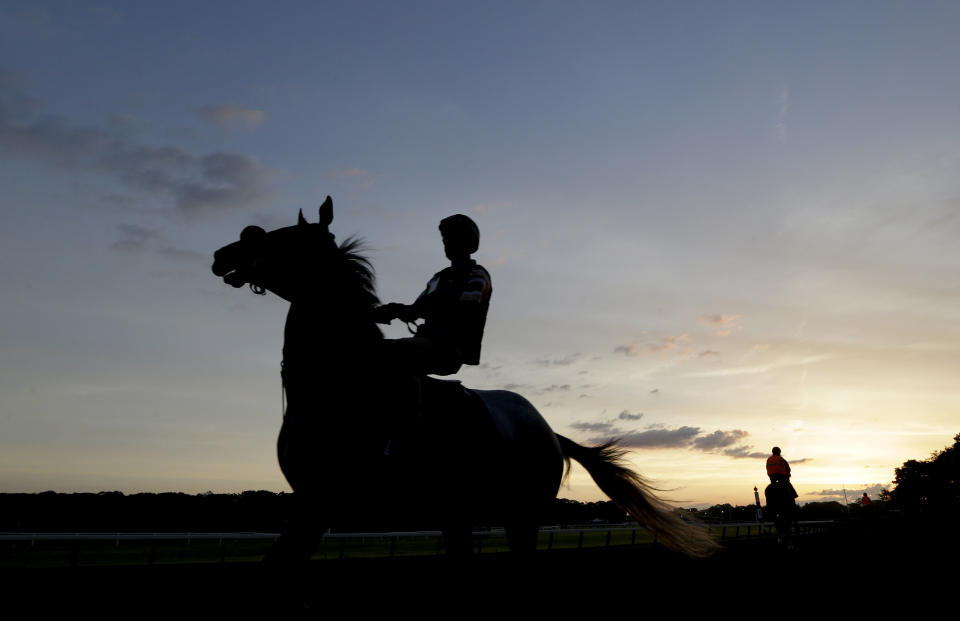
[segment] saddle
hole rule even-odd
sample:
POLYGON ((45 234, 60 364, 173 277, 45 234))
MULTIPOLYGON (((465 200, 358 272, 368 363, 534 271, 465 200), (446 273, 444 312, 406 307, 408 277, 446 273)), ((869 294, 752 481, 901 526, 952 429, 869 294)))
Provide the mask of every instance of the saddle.
POLYGON ((424 445, 431 442, 448 442, 452 437, 461 446, 490 442, 496 430, 487 407, 476 393, 462 385, 459 380, 442 380, 426 376, 412 378, 415 384, 409 384, 400 399, 404 404, 404 411, 395 427, 384 454, 390 457, 407 457, 412 452, 420 452, 424 445))
POLYGON ((778 477, 767 486, 764 493, 768 503, 773 502, 775 503, 780 502, 793 503, 794 499, 799 496, 790 482, 786 477, 778 477))
POLYGON ((431 420, 435 418, 449 418, 450 414, 455 412, 466 418, 475 420, 490 417, 484 402, 471 390, 467 388, 458 380, 442 380, 427 376, 418 378, 421 388, 421 407, 426 419, 431 420))

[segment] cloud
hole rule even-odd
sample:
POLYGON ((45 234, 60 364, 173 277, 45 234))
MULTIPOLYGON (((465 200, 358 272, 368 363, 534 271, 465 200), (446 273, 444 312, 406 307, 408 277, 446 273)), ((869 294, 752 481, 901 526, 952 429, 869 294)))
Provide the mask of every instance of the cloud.
MULTIPOLYGON (((618 443, 624 447, 639 448, 686 448, 701 431, 699 427, 684 426, 675 429, 655 428, 640 432, 631 432, 618 437, 618 443)), ((593 439, 592 442, 601 442, 605 439, 593 439)))
MULTIPOLYGON (((849 501, 853 502, 860 498, 864 492, 873 497, 878 497, 881 491, 889 488, 889 485, 879 483, 861 487, 852 487, 845 490, 849 501)), ((844 490, 842 489, 824 489, 812 492, 808 492, 804 495, 843 498, 844 496, 844 490)))
MULTIPOLYGON (((700 427, 684 426, 669 428, 658 424, 648 426, 644 431, 625 431, 618 427, 615 420, 594 422, 576 422, 571 425, 574 429, 600 434, 587 439, 592 443, 604 443, 614 438, 618 445, 628 448, 655 448, 695 450, 733 458, 766 459, 770 454, 761 452, 755 452, 750 445, 733 446, 749 436, 749 432, 741 429, 717 430, 711 433, 704 433, 700 427)), ((641 418, 644 414, 633 414, 625 410, 618 415, 617 420, 635 421, 641 418)), ((806 459, 790 460, 790 464, 798 464, 810 460, 806 459)))
POLYGON ((263 197, 263 189, 267 181, 267 172, 254 160, 246 156, 232 153, 217 152, 203 156, 199 160, 200 181, 177 183, 172 189, 177 199, 177 206, 182 212, 193 214, 209 210, 225 211, 240 205, 252 204, 263 197))
MULTIPOLYGON (((376 184, 377 180, 373 173, 365 169, 357 167, 344 167, 330 169, 322 173, 327 177, 336 179, 351 191, 356 191, 370 188, 376 184)), ((370 208, 379 212, 379 207, 374 206, 370 208)))
POLYGON ((655 388, 651 390, 648 392, 651 394, 659 394, 659 388, 655 388))
POLYGON ((159 229, 129 224, 118 224, 117 228, 120 234, 119 239, 109 246, 112 250, 129 253, 137 253, 151 250, 156 254, 164 258, 180 262, 200 263, 207 264, 210 260, 210 254, 177 248, 169 241, 159 229))
POLYGON ((608 421, 594 422, 582 422, 578 421, 570 424, 570 427, 579 431, 593 432, 598 433, 608 433, 614 435, 621 433, 621 432, 613 423, 608 421))
POLYGON ((191 250, 177 248, 172 245, 167 245, 157 249, 155 253, 163 257, 175 261, 202 264, 206 265, 210 263, 210 257, 209 253, 203 253, 191 250))
POLYGON ((163 239, 159 230, 132 224, 120 224, 116 226, 120 234, 120 238, 111 245, 111 249, 123 252, 138 252, 146 249, 151 243, 163 239))
POLYGON ((747 445, 725 449, 722 452, 723 455, 738 459, 743 458, 760 459, 764 459, 768 457, 768 453, 752 451, 753 446, 747 445))
POLYGON ((699 355, 698 353, 698 358, 702 358, 714 356, 720 356, 719 352, 710 350, 701 351, 699 355))
POLYGON ((250 129, 257 127, 263 122, 265 117, 264 112, 260 110, 244 108, 228 104, 220 105, 206 105, 196 110, 196 114, 205 122, 222 127, 233 128, 239 127, 250 129))
POLYGON ((155 195, 172 199, 176 214, 191 217, 246 208, 260 202, 266 195, 271 172, 249 156, 225 151, 195 155, 177 147, 148 145, 138 141, 129 119, 114 118, 99 126, 76 125, 59 116, 39 116, 36 105, 16 88, 16 82, 0 77, 0 155, 35 158, 48 164, 74 170, 103 173, 123 184, 155 195))
POLYGON ((742 315, 705 314, 703 314, 699 319, 701 323, 711 326, 716 330, 716 334, 720 336, 727 336, 731 334, 734 329, 740 329, 739 321, 742 319, 742 315))
POLYGON ((327 171, 326 175, 330 177, 345 178, 343 177, 352 178, 367 178, 372 174, 365 169, 353 167, 354 168, 338 168, 327 171))
POLYGON ((665 337, 658 343, 650 345, 650 350, 654 352, 664 352, 675 348, 680 343, 684 341, 689 337, 687 333, 676 336, 671 335, 665 337))
POLYGON ((505 202, 503 203, 495 203, 477 204, 473 209, 474 212, 482 214, 487 214, 506 209, 514 208, 514 204, 509 202, 505 202))
POLYGON ((795 357, 783 358, 768 364, 748 367, 738 367, 691 373, 684 375, 684 377, 700 378, 721 377, 762 374, 776 369, 793 366, 799 366, 816 363, 832 358, 833 354, 828 353, 802 357, 795 357))
POLYGON ((568 384, 557 385, 557 383, 542 389, 542 392, 553 392, 560 391, 565 392, 570 390, 571 386, 568 384))
POLYGON ((615 353, 622 353, 627 356, 634 357, 638 355, 643 351, 648 351, 658 353, 671 350, 688 340, 689 335, 685 333, 680 335, 669 335, 656 342, 643 344, 634 343, 616 346, 613 351, 615 353))
POLYGON ((693 441, 694 448, 703 451, 709 451, 730 446, 736 443, 750 434, 743 430, 735 429, 730 431, 724 431, 718 430, 710 434, 698 437, 693 441))
POLYGON ((539 359, 535 361, 535 364, 545 367, 568 366, 577 361, 582 356, 579 352, 557 359, 539 359))
POLYGON ((503 386, 502 389, 511 391, 527 389, 533 386, 529 384, 515 383, 508 383, 503 386))

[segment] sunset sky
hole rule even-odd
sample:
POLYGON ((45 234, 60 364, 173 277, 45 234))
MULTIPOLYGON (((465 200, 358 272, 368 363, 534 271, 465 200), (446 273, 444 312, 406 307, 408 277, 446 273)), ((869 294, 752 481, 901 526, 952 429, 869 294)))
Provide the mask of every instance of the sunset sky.
MULTIPOLYGON (((960 4, 949 2, 72 2, 0 2, 0 434, 0 492, 289 490, 276 463, 275 440, 281 421, 280 357, 285 302, 230 288, 210 273, 213 252, 251 223, 270 229, 294 224, 299 208, 313 221, 323 196, 333 196, 338 240, 355 233, 366 240, 383 300, 410 303, 445 263, 436 223, 454 212, 469 214, 482 229, 478 260, 491 271, 494 288, 481 364, 457 375, 470 387, 512 389, 533 401, 556 431, 583 443, 621 436, 636 467, 678 505, 750 504, 772 445, 781 446, 802 501, 850 499, 890 484, 895 466, 951 444, 960 421, 960 4)), ((580 470, 561 495, 584 501, 603 497, 580 470)), ((399 324, 387 336, 407 335, 399 324)))

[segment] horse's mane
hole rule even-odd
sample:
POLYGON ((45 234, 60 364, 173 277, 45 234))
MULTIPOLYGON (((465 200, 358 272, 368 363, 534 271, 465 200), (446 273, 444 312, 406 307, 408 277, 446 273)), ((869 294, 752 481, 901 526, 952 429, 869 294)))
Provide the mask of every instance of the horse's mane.
POLYGON ((352 235, 336 248, 340 259, 341 276, 348 291, 354 293, 357 297, 356 303, 364 307, 371 307, 379 304, 379 299, 376 293, 375 278, 375 271, 370 260, 360 253, 366 248, 363 240, 352 235))

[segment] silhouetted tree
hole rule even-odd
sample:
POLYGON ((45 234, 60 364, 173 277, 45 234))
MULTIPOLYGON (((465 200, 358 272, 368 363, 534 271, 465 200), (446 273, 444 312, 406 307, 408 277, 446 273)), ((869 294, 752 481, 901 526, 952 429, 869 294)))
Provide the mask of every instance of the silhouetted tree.
POLYGON ((909 460, 895 470, 895 488, 888 493, 891 504, 902 509, 918 511, 950 511, 960 508, 960 433, 954 436, 954 444, 940 451, 934 452, 928 460, 909 460))

